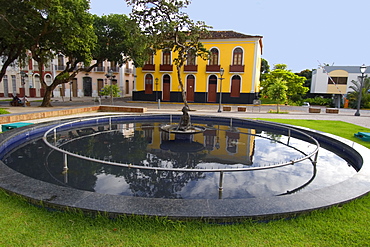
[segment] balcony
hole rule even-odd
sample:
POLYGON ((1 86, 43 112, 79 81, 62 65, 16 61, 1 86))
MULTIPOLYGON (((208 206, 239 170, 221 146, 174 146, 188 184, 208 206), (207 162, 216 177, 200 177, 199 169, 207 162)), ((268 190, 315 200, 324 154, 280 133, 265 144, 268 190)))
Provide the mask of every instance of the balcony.
POLYGON ((160 71, 173 71, 173 65, 166 65, 168 64, 162 65, 161 63, 160 67, 160 71))
POLYGON ((108 71, 112 70, 114 72, 119 72, 119 67, 117 66, 112 66, 114 67, 110 67, 109 66, 108 71))
POLYGON ((65 65, 55 65, 55 70, 58 71, 64 71, 66 67, 65 65))
POLYGON ((220 70, 220 65, 206 65, 206 72, 218 72, 219 74, 220 70))
POLYGON ((197 72, 198 70, 198 65, 185 65, 184 67, 184 71, 187 72, 197 72))
POLYGON ((144 70, 147 71, 155 71, 155 65, 153 64, 145 64, 142 68, 143 72, 144 70))
POLYGON ((105 72, 105 67, 101 66, 98 66, 94 68, 94 72, 105 72))
POLYGON ((133 73, 133 69, 129 68, 125 68, 124 71, 125 74, 132 74, 133 73))
POLYGON ((230 65, 230 72, 244 72, 244 67, 246 66, 242 65, 230 65))

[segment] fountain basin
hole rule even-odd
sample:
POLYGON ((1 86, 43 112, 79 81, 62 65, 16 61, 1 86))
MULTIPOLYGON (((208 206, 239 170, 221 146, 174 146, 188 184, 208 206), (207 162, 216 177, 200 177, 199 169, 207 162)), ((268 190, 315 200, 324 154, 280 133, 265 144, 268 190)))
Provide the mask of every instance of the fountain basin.
MULTIPOLYGON (((234 221, 249 218, 262 218, 267 219, 292 216, 298 214, 343 203, 352 200, 365 194, 370 190, 369 173, 369 160, 368 149, 353 142, 327 134, 305 129, 299 129, 317 139, 320 145, 330 149, 352 164, 357 172, 352 176, 336 184, 313 190, 279 196, 262 196, 253 198, 215 199, 183 199, 153 198, 117 195, 92 192, 49 183, 24 175, 10 168, 1 161, 0 165, 1 177, 0 187, 10 192, 22 195, 34 202, 41 202, 46 206, 60 209, 69 208, 79 208, 87 212, 106 212, 113 216, 122 214, 133 215, 164 216, 175 219, 205 219, 219 221, 234 221)), ((22 128, 15 131, 9 131, 1 135, 1 148, 0 152, 2 161, 16 147, 32 142, 41 136, 49 129, 61 122, 52 122, 44 124, 38 124, 22 128)), ((232 126, 240 128, 244 127, 255 128, 263 126, 278 133, 284 132, 287 126, 279 124, 272 125, 268 122, 238 119, 192 116, 192 121, 207 122, 212 121, 228 125, 232 120, 232 126)), ((126 120, 132 122, 154 121, 169 122, 170 117, 175 122, 181 116, 161 115, 147 115, 143 116, 121 116, 126 120)), ((74 124, 86 127, 90 125, 89 121, 81 121, 74 124)), ((108 118, 100 121, 109 122, 108 118)), ((65 126, 66 130, 72 126, 65 126)))

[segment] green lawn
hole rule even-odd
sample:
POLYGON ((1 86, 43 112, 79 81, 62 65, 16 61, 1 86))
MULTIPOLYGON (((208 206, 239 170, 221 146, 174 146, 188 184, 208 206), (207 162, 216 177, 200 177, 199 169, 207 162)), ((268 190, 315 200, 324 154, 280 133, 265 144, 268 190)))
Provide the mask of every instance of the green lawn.
MULTIPOLYGON (((291 219, 266 222, 255 222, 247 221, 243 223, 230 225, 221 225, 195 221, 191 222, 172 221, 167 219, 136 217, 124 217, 113 220, 103 216, 89 217, 77 212, 66 212, 49 211, 31 205, 16 196, 11 196, 0 190, 0 246, 188 246, 306 246, 370 246, 370 196, 368 195, 339 207, 333 207, 329 209, 317 211, 291 219)), ((368 129, 342 122, 332 121, 296 120, 274 120, 273 121, 298 125, 328 132, 356 141, 370 148, 370 144, 362 142, 353 137, 353 133, 360 131, 370 132, 368 129)))
POLYGON ((0 108, 0 114, 9 114, 11 113, 6 110, 2 108, 0 108))

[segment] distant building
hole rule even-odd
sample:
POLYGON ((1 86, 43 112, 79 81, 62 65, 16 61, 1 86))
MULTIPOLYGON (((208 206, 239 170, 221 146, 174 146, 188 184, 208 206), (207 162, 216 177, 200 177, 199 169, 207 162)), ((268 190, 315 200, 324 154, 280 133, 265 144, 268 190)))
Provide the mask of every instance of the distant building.
MULTIPOLYGON (((186 98, 188 102, 209 102, 214 103, 219 102, 219 98, 220 90, 222 90, 222 103, 252 103, 259 91, 260 70, 262 49, 262 36, 257 36, 247 35, 232 31, 210 31, 210 36, 201 40, 203 44, 211 53, 209 60, 205 61, 190 54, 186 63, 182 71, 180 71, 182 80, 186 91, 186 98), (225 71, 223 76, 222 85, 222 89, 220 89, 220 70, 222 67, 225 71)), ((179 85, 176 68, 173 64, 173 57, 177 55, 173 51, 167 50, 162 50, 152 54, 146 64, 141 68, 137 68, 137 76, 136 85, 133 94, 133 100, 148 101, 155 101, 159 98, 161 101, 176 102, 182 102, 181 90, 179 85)))
MULTIPOLYGON (((135 69, 132 62, 128 62, 123 66, 118 66, 115 62, 105 61, 91 71, 92 72, 86 73, 81 72, 69 83, 60 85, 54 90, 53 95, 56 97, 64 96, 69 98, 82 97, 98 97, 100 91, 105 85, 116 84, 118 85, 121 91, 121 96, 126 97, 130 96, 134 88, 134 78, 135 69), (113 75, 112 82, 106 75, 111 71, 113 75)), ((59 54, 56 58, 44 65, 43 71, 43 75, 41 75, 37 62, 30 57, 27 65, 21 68, 18 66, 9 66, 5 75, 0 83, 0 97, 10 97, 14 94, 21 96, 26 95, 29 97, 43 97, 45 93, 45 89, 41 86, 40 77, 43 76, 44 79, 47 85, 51 84, 57 74, 64 70, 66 63, 69 59, 59 54)), ((83 66, 81 63, 79 66, 83 66)))
MULTIPOLYGON (((360 66, 323 66, 313 71, 312 77, 311 88, 310 93, 323 94, 328 94, 333 95, 334 105, 339 108, 346 94, 352 90, 349 88, 352 84, 352 80, 361 82, 361 77, 360 66)), ((370 75, 370 68, 367 68, 365 74, 370 75)))

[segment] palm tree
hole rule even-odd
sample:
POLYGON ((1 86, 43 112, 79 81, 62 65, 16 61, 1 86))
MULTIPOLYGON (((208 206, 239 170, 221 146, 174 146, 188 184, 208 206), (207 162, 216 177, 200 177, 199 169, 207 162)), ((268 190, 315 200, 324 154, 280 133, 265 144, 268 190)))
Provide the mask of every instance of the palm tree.
MULTIPOLYGON (((356 108, 357 106, 357 101, 359 97, 359 93, 361 89, 361 82, 352 80, 353 81, 351 81, 353 85, 349 86, 349 90, 350 89, 354 91, 349 92, 347 96, 347 97, 350 102, 351 109, 352 108, 356 108)), ((365 77, 362 89, 362 94, 361 107, 369 107, 370 103, 370 93, 369 95, 370 89, 370 78, 365 77)))

